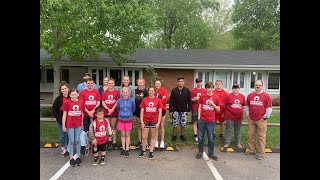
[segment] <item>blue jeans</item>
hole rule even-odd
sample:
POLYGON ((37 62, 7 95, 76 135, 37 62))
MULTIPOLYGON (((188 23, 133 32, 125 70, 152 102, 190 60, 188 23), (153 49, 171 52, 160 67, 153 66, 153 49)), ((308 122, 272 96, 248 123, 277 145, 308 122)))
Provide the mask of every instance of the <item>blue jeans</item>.
POLYGON ((204 139, 205 131, 207 131, 208 141, 208 153, 212 155, 214 154, 214 138, 213 136, 214 132, 215 122, 206 122, 200 119, 198 121, 198 148, 199 152, 203 152, 204 146, 204 139))
POLYGON ((81 127, 76 127, 78 128, 68 128, 67 130, 69 139, 68 148, 70 156, 71 157, 72 157, 74 156, 73 147, 74 142, 76 145, 76 152, 78 157, 80 157, 80 150, 81 146, 80 141, 80 137, 81 127))
POLYGON ((59 137, 60 147, 62 150, 66 150, 65 149, 66 142, 68 142, 68 135, 65 131, 64 133, 62 129, 62 124, 61 124, 57 122, 57 127, 59 131, 59 137))

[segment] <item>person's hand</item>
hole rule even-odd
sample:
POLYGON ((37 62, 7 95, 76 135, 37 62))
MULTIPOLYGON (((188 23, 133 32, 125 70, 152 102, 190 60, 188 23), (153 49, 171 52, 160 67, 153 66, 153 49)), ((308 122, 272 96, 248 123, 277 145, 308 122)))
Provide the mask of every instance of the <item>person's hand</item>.
POLYGON ((167 96, 163 96, 162 99, 165 99, 166 97, 167 96))
POLYGON ((110 116, 113 112, 113 110, 112 109, 108 109, 108 115, 110 116))
POLYGON ((63 132, 67 132, 67 130, 65 126, 62 127, 63 132))
POLYGON ((188 112, 187 111, 187 115, 190 115, 192 113, 188 112))
POLYGON ((95 138, 92 142, 92 143, 95 147, 97 144, 97 140, 95 138))
POLYGON ((156 130, 159 126, 159 123, 158 122, 155 126, 156 130))
POLYGON ((141 124, 141 128, 145 128, 145 124, 143 124, 145 123, 141 124))
POLYGON ((224 114, 221 114, 221 118, 225 119, 224 118, 224 114))

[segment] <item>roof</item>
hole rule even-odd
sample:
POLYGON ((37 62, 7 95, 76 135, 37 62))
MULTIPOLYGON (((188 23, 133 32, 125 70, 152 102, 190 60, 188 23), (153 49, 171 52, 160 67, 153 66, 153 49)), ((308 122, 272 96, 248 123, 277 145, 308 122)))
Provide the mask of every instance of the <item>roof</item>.
MULTIPOLYGON (((209 64, 220 65, 263 65, 280 66, 280 51, 242 50, 220 50, 198 49, 137 49, 135 53, 132 56, 138 64, 165 64, 169 65, 171 64, 184 66, 185 65, 205 65, 209 64)), ((102 53, 98 61, 109 62, 113 62, 107 54, 102 53)), ((44 49, 40 49, 40 60, 45 59, 50 57, 44 49)), ((93 60, 87 59, 83 62, 89 62, 93 60)), ((62 60, 70 60, 63 56, 62 60)))

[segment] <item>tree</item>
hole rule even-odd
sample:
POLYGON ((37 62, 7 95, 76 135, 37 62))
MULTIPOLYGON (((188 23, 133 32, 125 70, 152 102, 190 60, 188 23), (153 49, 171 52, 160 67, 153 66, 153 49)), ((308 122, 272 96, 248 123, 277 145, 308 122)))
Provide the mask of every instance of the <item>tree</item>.
POLYGON ((54 69, 54 100, 58 93, 58 88, 60 77, 60 71, 61 57, 66 56, 75 61, 80 61, 88 57, 96 59, 102 52, 106 53, 118 64, 129 61, 133 61, 129 57, 140 44, 141 36, 150 33, 150 27, 154 27, 154 18, 153 18, 150 4, 141 0, 122 1, 108 0, 40 0, 40 48, 44 49, 51 55, 50 59, 54 60, 52 65, 54 69))
POLYGON ((233 22, 237 24, 233 32, 236 42, 235 49, 243 49, 266 50, 274 50, 280 48, 280 5, 279 0, 235 0, 234 8, 234 12, 232 18, 233 22))
POLYGON ((193 0, 153 0, 153 8, 155 15, 156 21, 156 25, 155 30, 149 38, 151 42, 146 47, 159 48, 177 48, 181 49, 190 48, 206 48, 209 42, 212 37, 212 28, 209 24, 204 21, 202 13, 208 9, 217 10, 219 5, 215 0, 201 0, 197 1, 193 0))

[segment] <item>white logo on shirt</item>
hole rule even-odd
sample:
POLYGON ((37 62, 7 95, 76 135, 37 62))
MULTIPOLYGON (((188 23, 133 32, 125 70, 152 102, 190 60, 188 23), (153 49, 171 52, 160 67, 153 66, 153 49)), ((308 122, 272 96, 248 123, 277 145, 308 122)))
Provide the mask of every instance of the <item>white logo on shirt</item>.
POLYGON ((105 101, 106 104, 114 104, 116 101, 113 96, 114 95, 108 95, 108 99, 106 100, 105 101))
POLYGON ((201 95, 201 93, 197 93, 197 97, 200 97, 201 95))
POLYGON ((154 103, 153 102, 149 102, 148 105, 148 107, 146 107, 146 112, 156 112, 156 107, 154 107, 154 103))
POLYGON ((240 105, 240 100, 236 99, 234 100, 234 104, 231 105, 231 107, 237 109, 241 109, 242 107, 241 103, 240 105))
POLYGON ((95 99, 94 101, 94 96, 92 95, 91 94, 88 98, 89 100, 85 102, 85 105, 96 105, 97 101, 95 99))
POLYGON ((106 126, 102 125, 99 127, 99 131, 101 132, 96 132, 95 135, 97 137, 101 137, 106 136, 106 132, 105 127, 106 126))
POLYGON ((73 108, 73 111, 69 111, 68 114, 70 116, 81 116, 81 111, 79 111, 79 106, 77 105, 73 105, 72 110, 73 108))
POLYGON ((255 96, 253 99, 255 100, 251 101, 250 100, 250 105, 254 105, 261 106, 264 104, 260 101, 260 97, 259 96, 255 96))
POLYGON ((203 105, 203 109, 205 110, 209 110, 213 111, 214 110, 213 106, 209 105, 209 101, 212 99, 208 99, 208 101, 207 99, 205 103, 207 103, 203 105))

